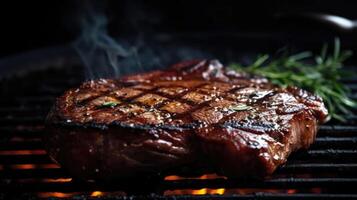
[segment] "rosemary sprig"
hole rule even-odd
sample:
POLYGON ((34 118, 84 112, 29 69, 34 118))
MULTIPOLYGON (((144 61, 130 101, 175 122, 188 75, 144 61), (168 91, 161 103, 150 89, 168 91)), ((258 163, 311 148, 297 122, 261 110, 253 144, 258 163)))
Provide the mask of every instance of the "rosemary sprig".
POLYGON ((233 63, 229 65, 231 68, 241 72, 254 74, 266 77, 275 84, 285 87, 289 85, 294 85, 308 90, 320 96, 324 101, 329 111, 331 117, 340 121, 345 121, 344 116, 351 114, 350 108, 357 108, 357 103, 348 97, 350 92, 348 88, 341 83, 341 78, 347 76, 346 72, 341 69, 345 60, 352 55, 352 51, 340 51, 340 41, 336 38, 332 54, 328 54, 328 45, 323 45, 320 55, 314 56, 310 51, 302 52, 294 55, 284 56, 271 60, 269 55, 264 55, 258 56, 256 60, 249 66, 243 66, 237 63, 233 63))

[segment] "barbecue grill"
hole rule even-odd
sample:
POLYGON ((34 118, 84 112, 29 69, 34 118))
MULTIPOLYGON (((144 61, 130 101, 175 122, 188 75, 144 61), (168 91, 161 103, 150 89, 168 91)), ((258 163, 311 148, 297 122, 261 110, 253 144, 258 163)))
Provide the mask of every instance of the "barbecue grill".
MULTIPOLYGON (((62 94, 66 89, 77 86, 85 79, 83 67, 71 48, 63 47, 57 47, 28 53, 4 60, 0 64, 9 66, 19 72, 23 69, 28 69, 14 75, 2 78, 0 86, 1 90, 0 111, 1 137, 0 144, 0 197, 5 199, 18 198, 46 198, 51 197, 77 199, 88 199, 100 197, 104 199, 140 199, 144 198, 159 199, 228 199, 232 198, 241 199, 269 199, 273 197, 277 198, 298 199, 308 198, 327 199, 344 198, 348 199, 357 198, 355 186, 357 185, 357 134, 356 115, 348 116, 346 123, 338 123, 333 121, 321 126, 316 141, 309 150, 296 152, 289 159, 286 165, 280 167, 272 177, 264 181, 244 180, 238 180, 210 174, 199 176, 180 176, 173 174, 160 180, 126 180, 109 184, 91 183, 85 183, 75 180, 63 169, 49 158, 44 149, 41 137, 44 133, 44 119, 56 97, 62 94), (46 55, 46 59, 43 59, 42 55, 46 55)), ((357 78, 347 78, 343 81, 351 88, 353 96, 356 100, 357 90, 357 78)))
MULTIPOLYGON (((51 160, 44 149, 41 137, 45 134, 44 127, 45 117, 56 98, 69 88, 76 87, 86 79, 83 65, 73 48, 69 45, 51 47, 20 54, 0 60, 0 147, 0 199, 45 199, 49 198, 86 199, 228 199, 357 199, 357 111, 353 109, 353 115, 346 116, 347 122, 343 123, 335 121, 331 121, 321 126, 314 144, 307 150, 294 153, 290 156, 287 163, 279 168, 272 176, 265 180, 241 180, 219 176, 215 174, 172 174, 157 180, 137 179, 124 180, 111 183, 81 182, 72 177, 62 168, 51 160)), ((295 47, 315 50, 321 46, 321 41, 332 39, 328 36, 322 36, 318 33, 299 33, 299 37, 275 31, 261 34, 243 32, 237 33, 230 32, 220 33, 209 31, 204 32, 173 34, 153 34, 158 38, 154 43, 156 48, 157 41, 165 44, 171 43, 170 51, 176 48, 178 43, 186 47, 195 48, 201 53, 208 58, 214 56, 221 59, 224 63, 232 60, 244 61, 259 52, 273 51, 293 41, 295 47)), ((357 77, 343 78, 344 83, 351 89, 353 99, 357 100, 357 77)), ((352 45, 356 38, 346 34, 342 39, 342 43, 352 45)), ((355 71, 357 62, 352 58, 347 69, 355 71)), ((179 61, 177 56, 170 56, 172 64, 179 61)), ((186 52, 188 48, 181 48, 186 52)))

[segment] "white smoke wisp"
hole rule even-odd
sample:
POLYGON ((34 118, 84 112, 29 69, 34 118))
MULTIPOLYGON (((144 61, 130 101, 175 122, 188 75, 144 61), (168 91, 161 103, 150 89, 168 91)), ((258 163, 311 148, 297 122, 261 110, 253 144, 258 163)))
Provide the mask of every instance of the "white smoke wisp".
MULTIPOLYGON (((200 58, 210 58, 211 56, 201 50, 184 45, 181 41, 176 41, 170 37, 157 34, 145 35, 146 31, 142 29, 135 34, 138 37, 124 38, 113 38, 108 32, 108 17, 99 9, 100 5, 94 5, 88 2, 86 8, 80 12, 80 25, 81 33, 79 38, 74 42, 73 46, 80 57, 85 67, 86 79, 91 80, 101 78, 117 78, 121 76, 136 73, 157 69, 161 69, 171 64, 184 60, 200 58)), ((141 15, 146 15, 142 13, 141 15)))
POLYGON ((74 47, 84 63, 84 65, 86 68, 87 78, 90 79, 114 77, 118 77, 124 73, 120 71, 119 63, 119 59, 123 59, 128 57, 134 55, 135 48, 126 48, 113 39, 107 32, 107 19, 105 16, 98 14, 93 14, 83 18, 81 23, 82 27, 82 33, 79 39, 74 43, 74 47))

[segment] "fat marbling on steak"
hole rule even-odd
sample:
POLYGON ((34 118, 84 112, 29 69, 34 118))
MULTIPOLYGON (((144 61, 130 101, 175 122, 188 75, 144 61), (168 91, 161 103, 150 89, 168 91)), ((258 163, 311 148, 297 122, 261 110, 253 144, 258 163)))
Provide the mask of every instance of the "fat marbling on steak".
POLYGON ((274 172, 277 167, 285 162, 290 153, 301 148, 307 148, 314 141, 318 126, 326 119, 327 111, 321 98, 301 89, 295 87, 281 88, 270 83, 264 78, 239 73, 225 68, 216 60, 193 60, 179 63, 168 69, 128 76, 118 79, 103 79, 85 82, 78 88, 70 89, 62 96, 58 98, 47 118, 46 126, 48 131, 44 139, 50 156, 77 177, 88 179, 113 180, 119 178, 145 175, 162 174, 181 166, 189 166, 198 160, 214 167, 217 173, 235 177, 264 177, 274 172))

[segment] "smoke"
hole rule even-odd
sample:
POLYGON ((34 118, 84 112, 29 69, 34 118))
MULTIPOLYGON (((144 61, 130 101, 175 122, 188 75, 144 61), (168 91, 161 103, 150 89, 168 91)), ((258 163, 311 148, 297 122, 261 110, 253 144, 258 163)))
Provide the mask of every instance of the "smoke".
MULTIPOLYGON (((84 8, 81 12, 80 17, 80 25, 81 33, 79 38, 74 42, 74 46, 85 67, 86 79, 111 78, 119 77, 124 75, 147 71, 155 69, 160 69, 179 61, 196 58, 206 58, 210 57, 208 54, 196 49, 173 40, 169 36, 155 33, 153 37, 149 37, 145 34, 147 30, 139 30, 140 24, 128 16, 131 20, 128 26, 133 25, 137 31, 136 36, 129 38, 115 38, 109 35, 108 30, 108 18, 103 10, 103 6, 93 5, 93 2, 87 1, 84 8)), ((130 5, 130 13, 133 13, 137 16, 145 16, 145 11, 140 10, 140 6, 136 6, 130 5), (139 10, 131 10, 137 7, 139 10)), ((129 27, 117 27, 124 29, 129 27)), ((143 17, 138 18, 142 21, 143 17)))
POLYGON ((123 74, 119 65, 121 59, 127 58, 133 55, 136 49, 126 47, 121 45, 108 35, 107 28, 108 23, 107 19, 105 15, 99 11, 94 10, 88 3, 86 7, 81 16, 80 22, 81 32, 82 32, 80 36, 74 44, 74 47, 81 58, 86 69, 85 71, 87 79, 104 78, 116 76, 123 74))

